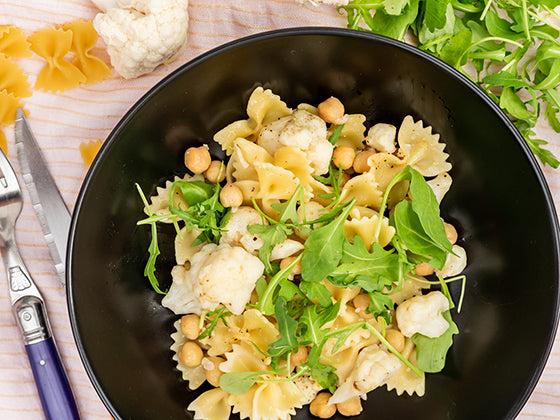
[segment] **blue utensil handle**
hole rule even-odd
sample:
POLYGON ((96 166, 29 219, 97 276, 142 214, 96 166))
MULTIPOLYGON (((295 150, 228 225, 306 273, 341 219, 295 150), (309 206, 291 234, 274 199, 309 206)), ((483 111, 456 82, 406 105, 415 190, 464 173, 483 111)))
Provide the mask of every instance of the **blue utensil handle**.
POLYGON ((31 344, 25 346, 31 366, 45 415, 48 420, 56 420, 79 419, 78 409, 67 377, 54 341, 52 337, 48 339, 31 344))

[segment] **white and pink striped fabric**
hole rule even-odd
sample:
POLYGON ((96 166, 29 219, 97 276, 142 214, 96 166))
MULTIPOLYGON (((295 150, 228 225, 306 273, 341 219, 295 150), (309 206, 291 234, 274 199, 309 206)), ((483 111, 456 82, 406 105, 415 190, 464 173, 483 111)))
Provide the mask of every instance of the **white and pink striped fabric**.
MULTIPOLYGON (((117 122, 138 99, 166 75, 191 59, 219 45, 247 35, 273 29, 313 25, 345 27, 347 19, 330 6, 301 5, 292 0, 191 0, 189 6, 188 48, 171 64, 159 67, 151 74, 132 80, 125 80, 115 75, 102 83, 73 89, 57 94, 34 90, 32 96, 24 99, 30 123, 54 177, 70 210, 72 210, 87 169, 82 160, 79 149, 81 143, 105 139, 117 122)), ((38 222, 31 205, 29 197, 25 191, 25 204, 17 229, 17 237, 22 255, 32 275, 36 279, 47 302, 53 328, 84 420, 110 419, 110 415, 97 395, 87 376, 77 352, 69 322, 65 293, 60 284, 38 222)), ((30 368, 11 310, 3 268, 0 277, 0 419, 40 419, 44 418, 30 368)), ((0 0, 0 25, 14 25, 21 28, 27 33, 78 19, 90 20, 100 11, 88 0, 0 0)), ((545 370, 534 392, 520 415, 519 419, 560 419, 560 338, 556 338, 555 345, 545 370)), ((39 56, 16 60, 24 70, 32 86, 45 61, 39 56)), ((545 167, 544 171, 557 206, 560 210, 560 171, 545 167)), ((560 136, 543 123, 538 129, 541 136, 550 142, 550 150, 560 157, 560 136)), ((8 139, 8 156, 20 175, 13 135, 13 125, 1 127, 8 139)), ((95 53, 109 62, 100 40, 95 53)))

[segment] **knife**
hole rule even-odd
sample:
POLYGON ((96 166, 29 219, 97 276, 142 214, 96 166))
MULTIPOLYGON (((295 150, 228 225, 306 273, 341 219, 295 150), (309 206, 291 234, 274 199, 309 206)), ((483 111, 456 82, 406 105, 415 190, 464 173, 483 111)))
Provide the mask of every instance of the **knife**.
POLYGON ((37 142, 29 127, 22 109, 18 108, 15 121, 15 138, 18 157, 23 175, 23 179, 29 192, 34 209, 38 218, 52 257, 56 270, 63 285, 65 285, 65 269, 67 242, 71 221, 71 216, 57 187, 46 165, 37 142))

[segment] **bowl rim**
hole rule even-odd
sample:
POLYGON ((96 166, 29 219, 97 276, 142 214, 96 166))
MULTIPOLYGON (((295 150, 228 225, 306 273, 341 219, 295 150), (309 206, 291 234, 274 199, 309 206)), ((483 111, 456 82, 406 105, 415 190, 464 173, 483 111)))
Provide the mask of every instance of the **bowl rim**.
POLYGON ((221 44, 193 58, 170 73, 154 85, 133 104, 110 132, 86 173, 78 195, 72 217, 68 240, 66 260, 66 296, 72 332, 84 368, 98 395, 112 416, 117 419, 122 418, 105 393, 87 356, 81 337, 75 314, 76 307, 73 298, 72 263, 73 245, 77 227, 77 220, 83 206, 84 199, 95 172, 109 150, 111 145, 138 110, 179 75, 218 55, 241 46, 268 39, 292 36, 334 36, 367 39, 394 47, 427 61, 445 72, 460 83, 465 85, 497 115, 510 131, 527 159, 540 187, 546 203, 547 214, 553 227, 552 238, 555 251, 556 267, 556 296, 553 310, 555 315, 552 321, 551 333, 546 346, 540 350, 539 361, 533 372, 523 393, 519 396, 509 412, 510 418, 515 418, 526 404, 541 377, 551 352, 558 329, 560 316, 560 226, 557 211, 545 176, 535 156, 518 130, 502 109, 477 85, 470 79, 445 62, 410 44, 385 36, 348 28, 320 26, 303 26, 270 30, 256 33, 221 44))

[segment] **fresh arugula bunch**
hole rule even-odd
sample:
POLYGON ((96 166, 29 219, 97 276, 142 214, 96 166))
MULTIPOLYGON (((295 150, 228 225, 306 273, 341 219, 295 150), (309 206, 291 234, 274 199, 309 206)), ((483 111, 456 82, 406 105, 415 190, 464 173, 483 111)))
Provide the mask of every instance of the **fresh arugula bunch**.
POLYGON ((211 184, 201 181, 183 181, 179 180, 172 183, 169 189, 169 214, 156 215, 151 212, 147 198, 138 184, 136 186, 148 215, 148 217, 137 222, 138 225, 150 224, 151 228, 151 241, 148 249, 149 257, 145 267, 144 274, 149 280, 154 290, 160 294, 166 294, 166 291, 162 291, 155 273, 155 263, 160 253, 158 245, 157 222, 170 219, 175 227, 177 234, 181 237, 181 222, 188 230, 197 229, 200 233, 193 243, 193 246, 207 241, 217 243, 231 214, 231 209, 224 208, 219 199, 221 187, 219 183, 211 184))
POLYGON ((439 58, 471 78, 481 88, 505 111, 524 137, 533 153, 545 164, 558 168, 560 161, 546 148, 547 141, 535 137, 534 129, 538 119, 542 114, 556 132, 560 132, 560 44, 559 40, 560 26, 546 17, 551 17, 558 21, 560 17, 553 9, 560 5, 560 0, 354 0, 338 9, 347 13, 347 27, 372 32, 404 41, 406 33, 411 33, 415 36, 418 47, 439 58))

